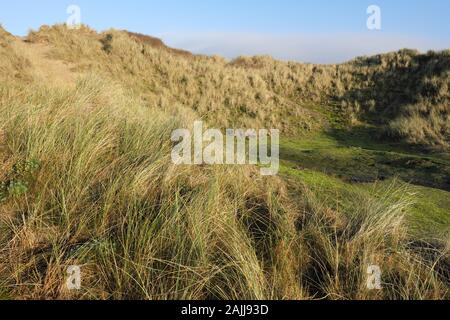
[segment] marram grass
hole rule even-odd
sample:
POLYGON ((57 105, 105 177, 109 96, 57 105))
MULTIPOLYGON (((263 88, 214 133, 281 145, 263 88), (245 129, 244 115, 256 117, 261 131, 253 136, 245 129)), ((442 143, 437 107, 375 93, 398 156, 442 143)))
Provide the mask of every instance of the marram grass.
MULTIPOLYGON (((0 85, 0 299, 342 299, 441 299, 449 297, 448 260, 448 244, 443 241, 434 247, 432 255, 423 250, 428 246, 411 237, 404 219, 414 197, 405 189, 392 188, 380 194, 361 194, 351 207, 332 209, 304 184, 275 177, 262 177, 255 166, 174 166, 170 160, 172 130, 191 126, 200 111, 175 104, 165 105, 116 79, 106 70, 92 74, 80 69, 77 81, 64 86, 39 82, 33 78, 33 64, 21 59, 21 55, 5 42, 0 66, 9 76, 15 72, 23 77, 1 77, 0 85), (369 291, 366 285, 367 267, 376 263, 384 270, 382 291, 369 291), (81 290, 66 290, 66 269, 72 265, 80 265, 82 272, 81 290)), ((107 56, 116 50, 139 49, 114 32, 113 50, 99 58, 98 63, 110 62, 105 68, 114 74, 129 64, 107 56)), ((92 32, 84 29, 73 36, 79 51, 72 52, 81 63, 96 48, 79 44, 91 41, 92 32)), ((221 68, 224 76, 244 74, 244 70, 221 68)), ((163 53, 152 53, 161 61, 166 58, 163 53)), ((11 41, 8 36, 1 34, 3 41, 11 41)))

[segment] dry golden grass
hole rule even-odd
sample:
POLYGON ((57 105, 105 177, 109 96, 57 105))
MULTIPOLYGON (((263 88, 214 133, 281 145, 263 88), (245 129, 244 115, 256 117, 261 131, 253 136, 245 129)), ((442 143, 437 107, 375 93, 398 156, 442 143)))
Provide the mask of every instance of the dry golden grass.
POLYGON ((51 51, 51 47, 43 44, 35 44, 27 43, 20 39, 15 39, 11 44, 11 48, 17 53, 21 54, 23 58, 27 60, 31 64, 27 69, 33 73, 32 76, 36 81, 49 84, 49 85, 64 86, 74 85, 75 83, 76 74, 70 70, 73 66, 62 61, 51 59, 48 57, 51 51))
POLYGON ((95 70, 106 73, 131 88, 145 99, 146 103, 163 108, 177 104, 195 110, 199 116, 217 126, 277 127, 287 134, 299 134, 320 129, 325 125, 326 119, 309 106, 317 104, 337 106, 336 110, 346 117, 349 125, 362 121, 382 125, 391 137, 404 139, 408 142, 440 149, 448 149, 449 141, 448 121, 450 101, 448 86, 450 75, 450 51, 422 53, 407 50, 366 58, 361 58, 339 65, 318 65, 276 61, 269 57, 240 57, 228 63, 219 57, 194 56, 167 47, 157 39, 142 35, 113 30, 99 34, 86 27, 76 30, 68 30, 62 25, 51 27, 42 27, 39 31, 30 33, 28 40, 35 43, 43 42, 54 46, 54 56, 73 63, 83 70, 95 70), (407 122, 413 122, 417 114, 429 135, 411 129, 407 122), (407 106, 413 106, 422 112, 411 114, 407 106), (104 40, 109 37, 108 48, 104 50, 104 40))
MULTIPOLYGON (((256 167, 174 166, 170 159, 172 129, 190 127, 199 114, 207 117, 211 124, 237 122, 244 125, 275 124, 287 114, 291 102, 270 91, 260 75, 251 77, 243 66, 228 66, 215 59, 201 57, 187 58, 160 51, 131 40, 127 34, 113 31, 112 52, 105 52, 100 41, 103 37, 85 28, 72 32, 60 26, 30 35, 31 44, 23 44, 21 52, 11 47, 11 36, 0 34, 0 64, 2 71, 0 78, 0 194, 0 298, 41 299, 317 299, 440 299, 449 297, 448 266, 448 247, 436 247, 437 256, 422 254, 423 245, 412 245, 403 217, 411 201, 406 190, 389 190, 383 194, 360 196, 351 210, 332 210, 316 199, 306 186, 290 186, 276 177, 261 177, 256 167), (38 72, 43 63, 53 59, 76 63, 79 75, 69 74, 67 85, 43 82, 38 72), (379 264, 384 272, 384 291, 369 291, 366 287, 366 269, 369 264, 379 264), (69 292, 65 287, 66 267, 79 264, 82 269, 82 290, 69 292), (254 103, 256 118, 231 117, 242 101, 254 103), (258 92, 269 95, 268 104, 257 110, 258 100, 252 95, 258 92), (46 55, 35 54, 36 46, 53 45, 45 48, 46 55), (237 99, 225 108, 223 98, 237 99), (275 105, 282 109, 279 114, 270 111, 275 105), (26 59, 28 47, 33 58, 26 59), (252 89, 241 91, 248 83, 252 89), (212 109, 205 109, 209 101, 212 109)), ((306 119, 308 113, 300 110, 292 119, 306 119)), ((254 58, 269 62, 266 58, 254 58)))

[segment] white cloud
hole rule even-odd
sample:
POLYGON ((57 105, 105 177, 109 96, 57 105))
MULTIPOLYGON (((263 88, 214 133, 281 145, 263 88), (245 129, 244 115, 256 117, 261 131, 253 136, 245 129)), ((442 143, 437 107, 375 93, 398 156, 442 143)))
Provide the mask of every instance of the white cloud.
POLYGON ((432 49, 437 50, 448 48, 450 44, 428 39, 410 37, 399 35, 387 35, 381 32, 321 34, 285 34, 281 35, 273 34, 243 33, 227 33, 212 32, 208 33, 168 33, 159 35, 169 46, 185 49, 192 52, 211 55, 215 53, 228 58, 232 58, 242 55, 270 55, 278 59, 318 63, 333 63, 347 61, 357 56, 370 55, 406 48, 410 48, 425 51, 432 49))

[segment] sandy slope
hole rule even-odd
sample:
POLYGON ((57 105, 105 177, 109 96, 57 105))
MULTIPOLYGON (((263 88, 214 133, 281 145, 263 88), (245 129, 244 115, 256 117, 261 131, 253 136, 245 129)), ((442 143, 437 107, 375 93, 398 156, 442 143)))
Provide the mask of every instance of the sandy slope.
POLYGON ((32 75, 39 81, 41 81, 51 85, 60 86, 75 85, 76 74, 71 70, 72 66, 69 63, 53 59, 51 56, 52 47, 42 43, 30 43, 19 38, 14 41, 12 45, 15 50, 26 57, 32 63, 32 75))

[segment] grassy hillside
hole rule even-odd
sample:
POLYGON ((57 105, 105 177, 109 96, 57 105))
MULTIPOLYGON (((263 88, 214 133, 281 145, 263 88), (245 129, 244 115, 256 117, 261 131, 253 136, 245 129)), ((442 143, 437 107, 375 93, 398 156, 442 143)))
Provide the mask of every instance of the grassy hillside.
MULTIPOLYGON (((448 92, 440 92, 435 97, 416 86, 412 75, 403 75, 417 93, 396 101, 394 95, 374 95, 386 80, 401 72, 402 65, 376 62, 414 55, 407 51, 371 59, 356 60, 339 66, 320 66, 275 61, 268 57, 241 58, 228 62, 218 57, 197 56, 166 47, 153 38, 114 30, 99 34, 86 27, 69 31, 63 26, 45 27, 21 40, 0 29, 0 298, 153 299, 441 299, 450 297, 450 264, 448 174, 448 92), (193 121, 202 117, 209 125, 222 127, 279 128, 283 130, 283 168, 280 177, 261 177, 256 166, 174 166, 170 159, 172 130, 192 126, 193 121), (360 126, 400 137, 406 141, 389 140, 392 145, 368 137, 364 142, 352 135, 360 126), (66 268, 72 264, 82 266, 82 290, 69 292, 65 286, 66 268), (383 291, 371 291, 366 288, 367 266, 376 264, 383 270, 383 291), (422 136, 405 129, 410 121, 423 121, 427 134, 422 136), (395 107, 398 123, 391 123, 386 100, 395 107), (373 89, 375 104, 363 104, 369 96, 358 94, 373 89), (408 113, 424 99, 427 112, 408 113), (426 149, 415 150, 410 144, 419 144, 426 149)), ((437 86, 448 85, 448 69, 437 70, 446 65, 447 53, 415 55, 417 80, 437 77, 437 86)))

